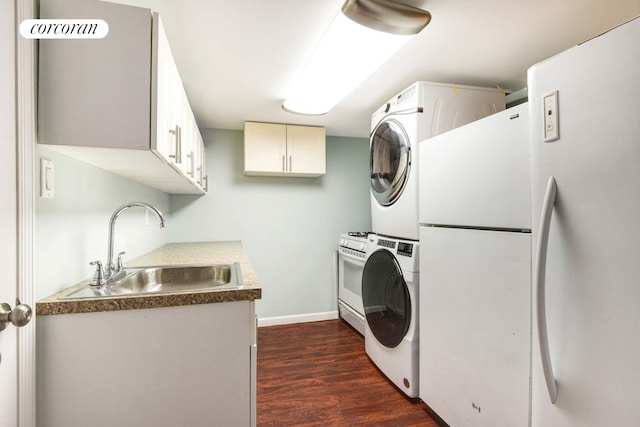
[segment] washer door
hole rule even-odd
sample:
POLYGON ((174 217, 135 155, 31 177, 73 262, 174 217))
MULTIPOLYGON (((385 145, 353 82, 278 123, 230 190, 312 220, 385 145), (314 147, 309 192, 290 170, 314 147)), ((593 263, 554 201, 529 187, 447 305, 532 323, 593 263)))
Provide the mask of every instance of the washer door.
POLYGON ((411 315, 411 304, 409 290, 403 277, 401 269, 393 254, 384 248, 373 253, 368 259, 364 267, 362 283, 362 295, 365 315, 367 323, 371 331, 378 341, 386 347, 393 348, 399 344, 409 330, 411 315))
POLYGON ((389 119, 381 122, 371 135, 370 158, 371 191, 378 203, 384 206, 392 205, 399 197, 405 186, 411 162, 409 141, 403 128, 396 120, 389 119))

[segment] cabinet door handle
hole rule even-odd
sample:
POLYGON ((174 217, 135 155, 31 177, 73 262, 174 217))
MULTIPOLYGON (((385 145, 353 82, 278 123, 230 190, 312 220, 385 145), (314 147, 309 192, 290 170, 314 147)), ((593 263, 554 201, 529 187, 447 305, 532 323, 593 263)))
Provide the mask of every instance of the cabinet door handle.
POLYGON ((291 172, 292 172, 292 155, 290 155, 289 158, 289 166, 288 171, 291 172))
POLYGON ((192 151, 186 155, 190 160, 189 169, 187 172, 188 175, 193 178, 194 176, 195 165, 194 152, 192 151))
POLYGON ((554 206, 557 190, 555 178, 552 175, 549 179, 542 208, 542 213, 540 219, 539 234, 537 244, 537 253, 535 269, 536 305, 536 313, 540 355, 543 367, 543 371, 551 403, 555 403, 558 396, 557 384, 554 376, 550 353, 547 329, 545 289, 546 275, 547 251, 549 235, 550 223, 554 206))
POLYGON ((176 163, 181 165, 182 161, 182 130, 180 126, 176 126, 177 130, 177 136, 176 157, 176 163))
POLYGON ((175 129, 170 129, 169 132, 171 134, 174 136, 175 149, 173 154, 172 155, 170 152, 169 157, 174 159, 175 160, 177 156, 177 152, 178 138, 179 127, 176 125, 175 129))
POLYGON ((182 163, 181 144, 181 129, 179 125, 176 125, 174 129, 169 130, 170 133, 175 136, 175 149, 174 154, 169 154, 169 157, 174 159, 175 163, 178 164, 182 163))
POLYGON ((286 172, 286 156, 284 155, 282 155, 282 172, 286 172))

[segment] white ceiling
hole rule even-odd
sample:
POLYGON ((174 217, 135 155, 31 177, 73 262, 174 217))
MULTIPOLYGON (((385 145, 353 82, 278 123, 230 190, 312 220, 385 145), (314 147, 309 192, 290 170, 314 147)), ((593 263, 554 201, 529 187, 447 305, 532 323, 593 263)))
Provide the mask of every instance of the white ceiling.
POLYGON ((343 0, 119 0, 115 2, 148 7, 160 13, 191 105, 200 128, 242 129, 244 120, 325 126, 328 135, 368 137, 371 112, 416 80, 423 80, 504 88, 513 91, 526 87, 526 71, 534 64, 626 21, 640 15, 640 0, 407 0, 403 2, 431 11, 433 21, 400 51, 325 116, 301 116, 282 111, 281 105, 291 81, 307 60, 342 4, 343 0))

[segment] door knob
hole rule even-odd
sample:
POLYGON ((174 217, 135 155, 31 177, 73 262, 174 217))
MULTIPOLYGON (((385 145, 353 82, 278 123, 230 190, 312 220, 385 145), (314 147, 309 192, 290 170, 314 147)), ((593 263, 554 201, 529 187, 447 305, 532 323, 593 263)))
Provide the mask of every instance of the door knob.
POLYGON ((14 309, 12 310, 10 305, 6 303, 2 303, 0 306, 0 331, 4 330, 9 322, 18 327, 22 327, 29 323, 32 317, 32 310, 30 306, 18 303, 14 309))

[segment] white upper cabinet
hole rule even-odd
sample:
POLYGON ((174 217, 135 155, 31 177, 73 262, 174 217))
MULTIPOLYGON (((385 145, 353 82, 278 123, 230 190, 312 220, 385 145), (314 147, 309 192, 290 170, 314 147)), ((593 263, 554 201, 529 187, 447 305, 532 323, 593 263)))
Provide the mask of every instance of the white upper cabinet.
POLYGON ((325 129, 321 127, 304 126, 251 122, 245 122, 244 130, 245 152, 245 175, 269 176, 316 177, 326 174, 326 144, 325 129))
POLYGON ((245 122, 244 128, 245 162, 245 175, 281 175, 285 173, 286 169, 286 125, 263 123, 245 122))
MULTIPOLYGON (((152 81, 151 98, 152 108, 156 114, 152 114, 151 133, 151 149, 162 155, 166 160, 175 155, 179 133, 179 122, 181 118, 176 112, 176 102, 182 100, 178 98, 177 82, 179 78, 175 65, 162 24, 153 25, 152 54, 157 60, 157 66, 152 68, 152 81)), ((157 18, 154 14, 154 23, 157 18)))
POLYGON ((192 161, 188 157, 193 157, 192 153, 201 138, 171 51, 159 14, 153 13, 152 57, 157 59, 157 66, 153 68, 151 98, 152 112, 156 111, 155 120, 151 124, 152 130, 151 147, 159 156, 179 170, 195 183, 192 161))
POLYGON ((325 129, 322 127, 300 126, 295 126, 287 125, 287 153, 289 165, 289 173, 294 175, 305 176, 319 176, 326 173, 326 144, 325 129))
POLYGON ((92 18, 105 20, 109 26, 109 34, 102 40, 41 40, 39 62, 38 142, 77 159, 168 193, 183 194, 202 194, 206 191, 190 168, 192 160, 187 157, 195 149, 191 142, 202 140, 190 107, 159 16, 148 9, 99 1, 41 0, 41 18, 92 18))
POLYGON ((206 173, 206 156, 204 143, 197 126, 194 121, 191 126, 190 143, 191 148, 189 153, 187 154, 188 164, 187 174, 195 183, 206 191, 207 191, 207 183, 208 177, 206 173))

